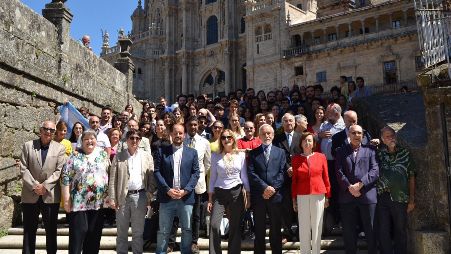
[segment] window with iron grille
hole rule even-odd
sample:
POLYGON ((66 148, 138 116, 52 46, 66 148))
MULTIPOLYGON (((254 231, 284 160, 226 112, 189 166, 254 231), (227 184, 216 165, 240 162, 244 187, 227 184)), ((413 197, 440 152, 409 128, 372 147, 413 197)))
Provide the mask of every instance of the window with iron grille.
POLYGON ((400 20, 396 20, 392 21, 392 27, 393 29, 397 29, 401 27, 401 25, 400 20))
POLYGON ((303 67, 302 65, 300 66, 295 66, 294 71, 295 69, 295 75, 298 76, 302 76, 304 74, 303 71, 303 67))
POLYGON ((329 34, 328 35, 328 41, 333 41, 337 40, 337 34, 335 33, 331 33, 329 34))
POLYGON ((396 62, 394 61, 388 61, 383 63, 384 73, 384 79, 386 84, 392 84, 397 83, 397 69, 396 62))

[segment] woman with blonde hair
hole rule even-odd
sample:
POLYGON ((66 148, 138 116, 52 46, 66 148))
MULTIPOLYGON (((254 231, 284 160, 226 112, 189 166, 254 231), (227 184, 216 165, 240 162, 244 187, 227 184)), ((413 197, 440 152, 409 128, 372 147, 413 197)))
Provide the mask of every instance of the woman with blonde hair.
POLYGON ((229 125, 234 135, 237 140, 241 138, 245 135, 243 130, 240 124, 240 119, 238 114, 233 114, 229 116, 229 125))
POLYGON ((211 212, 209 247, 209 253, 213 254, 217 254, 221 253, 221 243, 220 224, 226 210, 229 221, 228 254, 240 253, 241 245, 241 235, 240 226, 241 218, 246 208, 250 206, 249 184, 247 176, 246 162, 245 153, 237 151, 237 143, 232 130, 226 129, 220 132, 219 153, 212 153, 209 186, 208 190, 209 198, 207 208, 208 212, 211 212))

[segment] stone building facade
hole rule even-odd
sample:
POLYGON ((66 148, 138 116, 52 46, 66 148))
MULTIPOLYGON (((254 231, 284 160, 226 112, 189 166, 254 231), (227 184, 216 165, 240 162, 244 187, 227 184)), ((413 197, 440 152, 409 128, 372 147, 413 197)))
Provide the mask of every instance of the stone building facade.
MULTIPOLYGON (((22 184, 20 176, 20 171, 15 165, 15 159, 20 158, 23 142, 38 138, 40 124, 46 120, 58 121, 56 107, 68 100, 77 107, 85 106, 93 113, 100 115, 102 106, 109 104, 116 111, 122 111, 126 104, 132 104, 139 113, 142 105, 131 95, 132 77, 132 69, 133 65, 126 52, 121 52, 117 56, 116 69, 107 62, 99 58, 91 51, 69 36, 70 24, 72 20, 72 14, 62 2, 49 3, 43 11, 44 17, 36 13, 26 6, 20 0, 1 0, 0 5, 0 190, 0 234, 13 225, 20 223, 21 217, 19 201, 22 184)), ((126 42, 122 48, 126 50, 126 42)))
MULTIPOLYGON (((339 76, 343 75, 353 80, 358 76, 363 76, 367 84, 382 87, 387 84, 415 84, 415 76, 422 67, 417 37, 413 1, 397 0, 360 0, 355 2, 344 0, 251 0, 243 1, 207 0, 167 0, 138 0, 138 6, 131 17, 133 25, 130 37, 134 43, 131 51, 136 68, 134 79, 134 93, 138 98, 151 99, 162 96, 172 99, 179 93, 219 95, 241 88, 252 87, 257 90, 268 90, 285 86, 322 84, 326 89, 338 84, 339 76)), ((118 48, 105 46, 101 56, 108 60, 113 59, 118 48)))

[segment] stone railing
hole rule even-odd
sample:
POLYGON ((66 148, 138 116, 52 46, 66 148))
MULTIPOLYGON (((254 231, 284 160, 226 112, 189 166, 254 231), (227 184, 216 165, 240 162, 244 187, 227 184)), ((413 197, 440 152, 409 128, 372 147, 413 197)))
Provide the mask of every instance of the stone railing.
POLYGON ((118 46, 112 46, 114 47, 106 48, 105 47, 105 51, 101 53, 101 56, 113 54, 119 53, 120 51, 120 47, 118 46))
POLYGON ((131 40, 135 42, 146 38, 154 36, 158 37, 166 35, 164 29, 160 28, 152 28, 147 31, 137 34, 132 34, 130 37, 131 40))
POLYGON ((245 3, 247 3, 247 14, 253 14, 257 12, 261 12, 273 7, 280 6, 282 2, 279 0, 249 0, 245 3))
POLYGON ((306 45, 298 47, 288 49, 283 51, 283 57, 284 59, 300 56, 304 54, 320 52, 326 50, 350 47, 375 41, 394 38, 397 37, 412 34, 416 34, 417 30, 416 26, 408 26, 395 29, 390 29, 373 33, 363 34, 355 36, 349 37, 344 38, 315 45, 310 46, 306 45))

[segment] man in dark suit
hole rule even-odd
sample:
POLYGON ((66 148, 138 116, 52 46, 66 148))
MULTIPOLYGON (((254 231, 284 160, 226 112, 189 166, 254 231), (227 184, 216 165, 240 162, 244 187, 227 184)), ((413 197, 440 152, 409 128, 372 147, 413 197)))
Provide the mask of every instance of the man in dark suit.
POLYGON ((343 223, 343 233, 345 246, 347 254, 354 254, 357 250, 357 240, 356 227, 360 213, 360 217, 365 233, 368 244, 368 253, 373 254, 377 253, 376 239, 374 234, 373 225, 377 200, 377 195, 375 183, 379 175, 379 170, 374 149, 368 146, 362 145, 363 131, 362 127, 358 125, 352 125, 349 129, 349 134, 350 144, 347 144, 338 149, 336 156, 335 170, 339 186, 339 198, 340 210, 343 223))
POLYGON ((284 215, 281 206, 283 198, 283 190, 287 172, 287 165, 284 151, 276 146, 272 145, 272 141, 274 137, 274 130, 269 124, 263 124, 259 130, 259 136, 262 142, 261 146, 250 151, 248 159, 248 175, 251 192, 251 201, 254 211, 255 230, 254 253, 259 254, 265 253, 265 245, 266 215, 268 215, 270 222, 270 242, 272 253, 281 254, 282 252, 281 219, 284 215))
POLYGON ((297 238, 297 234, 291 230, 291 228, 293 221, 297 222, 297 217, 294 212, 293 207, 291 195, 291 178, 292 174, 291 161, 291 156, 294 154, 299 154, 302 152, 299 145, 300 139, 300 134, 294 131, 295 127, 295 119, 293 115, 289 113, 285 113, 282 118, 283 132, 279 133, 275 136, 273 144, 278 147, 282 149, 285 153, 286 162, 288 170, 287 171, 287 178, 285 181, 283 188, 283 200, 282 204, 283 208, 283 213, 284 215, 282 219, 283 232, 284 234, 283 240, 284 244, 287 240, 293 241, 297 238))
POLYGON ((40 128, 40 137, 39 139, 26 142, 23 146, 21 158, 19 163, 23 185, 21 196, 23 215, 24 234, 23 239, 23 253, 27 254, 31 253, 35 253, 36 235, 40 213, 42 213, 43 220, 46 233, 46 249, 48 254, 57 252, 57 221, 60 199, 61 201, 61 191, 59 182, 60 174, 66 160, 65 151, 65 147, 59 143, 52 140, 56 130, 55 123, 48 121, 44 121, 40 128))
MULTIPOLYGON (((358 117, 356 112, 352 110, 348 110, 343 114, 343 118, 345 125, 345 129, 337 133, 332 136, 332 142, 331 153, 335 158, 336 154, 336 150, 345 144, 349 144, 348 135, 350 126, 358 124, 358 117)), ((371 137, 369 133, 367 131, 363 130, 362 146, 363 145, 369 145, 371 141, 371 137)))
POLYGON ((197 152, 195 149, 183 146, 184 134, 184 126, 176 124, 173 128, 171 135, 173 143, 172 146, 161 147, 155 157, 154 170, 154 174, 158 189, 158 199, 160 203, 159 214, 159 229, 157 239, 156 253, 166 253, 168 243, 168 239, 173 223, 173 218, 177 215, 180 221, 182 229, 181 249, 181 253, 191 253, 192 232, 190 223, 194 201, 194 190, 199 178, 199 165, 197 152))

